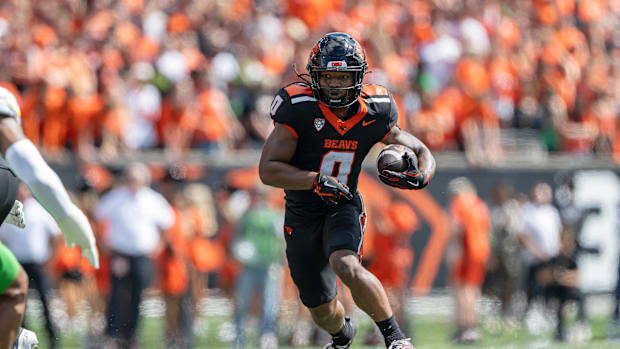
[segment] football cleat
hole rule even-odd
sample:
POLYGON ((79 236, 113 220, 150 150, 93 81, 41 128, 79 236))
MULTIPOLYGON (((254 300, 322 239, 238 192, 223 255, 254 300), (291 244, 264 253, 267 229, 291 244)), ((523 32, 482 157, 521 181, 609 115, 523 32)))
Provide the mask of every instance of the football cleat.
POLYGON ((352 339, 350 342, 345 345, 336 345, 332 343, 328 343, 327 345, 322 348, 325 349, 348 349, 351 347, 352 341, 352 339))
POLYGON ((392 342, 388 348, 389 349, 415 349, 409 338, 405 338, 407 339, 402 339, 392 342))
POLYGON ((353 334, 351 338, 347 344, 343 345, 337 345, 332 343, 334 342, 331 342, 324 346, 323 349, 347 349, 351 348, 351 345, 355 336, 357 329, 354 324, 350 319, 349 317, 345 317, 345 321, 350 323, 353 328, 353 334))
POLYGON ((39 342, 35 333, 32 331, 22 328, 20 328, 16 339, 12 348, 13 349, 37 349, 39 342))

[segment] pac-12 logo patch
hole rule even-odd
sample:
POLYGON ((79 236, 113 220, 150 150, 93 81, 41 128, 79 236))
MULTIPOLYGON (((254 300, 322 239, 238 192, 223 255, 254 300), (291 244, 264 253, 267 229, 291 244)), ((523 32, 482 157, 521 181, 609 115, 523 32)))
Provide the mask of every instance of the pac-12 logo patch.
POLYGON ((289 236, 291 236, 293 232, 293 228, 289 226, 284 225, 284 233, 289 236))
POLYGON ((319 131, 322 129, 325 124, 325 119, 323 118, 315 118, 314 121, 314 125, 316 130, 319 131))

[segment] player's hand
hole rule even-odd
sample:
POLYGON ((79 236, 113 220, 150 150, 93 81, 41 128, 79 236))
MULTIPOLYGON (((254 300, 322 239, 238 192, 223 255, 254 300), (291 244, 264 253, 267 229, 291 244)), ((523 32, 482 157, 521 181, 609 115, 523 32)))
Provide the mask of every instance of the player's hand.
POLYGON ((23 209, 23 204, 19 200, 15 200, 15 201, 9 213, 5 219, 4 223, 9 223, 22 229, 25 228, 24 216, 23 209))
POLYGON ((99 256, 93 232, 87 217, 76 206, 71 215, 66 217, 65 219, 59 220, 57 222, 65 238, 66 246, 71 247, 76 245, 80 247, 82 255, 86 258, 95 269, 99 269, 99 256))
POLYGON ((405 171, 401 172, 397 172, 389 170, 383 170, 378 177, 384 183, 395 188, 412 190, 415 189, 421 189, 427 186, 429 182, 429 177, 421 173, 416 166, 410 154, 406 154, 403 156, 409 165, 405 171))
POLYGON ((334 177, 318 173, 312 185, 311 189, 316 194, 327 204, 331 206, 337 205, 341 199, 351 200, 353 196, 347 186, 334 177))

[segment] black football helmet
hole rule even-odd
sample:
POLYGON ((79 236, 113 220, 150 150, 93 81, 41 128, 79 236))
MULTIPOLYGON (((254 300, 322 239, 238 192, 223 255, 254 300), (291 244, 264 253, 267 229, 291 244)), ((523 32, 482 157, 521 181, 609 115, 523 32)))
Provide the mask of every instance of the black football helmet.
POLYGON ((347 34, 336 32, 326 34, 326 35, 318 41, 310 54, 306 68, 311 78, 311 87, 314 95, 317 100, 327 106, 333 108, 338 108, 347 107, 353 104, 361 94, 363 83, 363 79, 368 66, 364 49, 357 41, 347 34), (319 82, 319 72, 328 71, 353 72, 353 86, 338 88, 320 87, 319 82), (347 92, 344 97, 336 99, 331 98, 321 90, 346 90, 347 92))

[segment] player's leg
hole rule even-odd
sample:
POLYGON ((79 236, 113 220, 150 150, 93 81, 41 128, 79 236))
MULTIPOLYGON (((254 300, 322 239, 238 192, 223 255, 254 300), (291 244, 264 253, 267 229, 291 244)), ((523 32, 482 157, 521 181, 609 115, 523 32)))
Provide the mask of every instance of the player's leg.
POLYGON ((42 305, 46 328, 50 345, 50 349, 56 348, 57 344, 57 339, 49 308, 49 295, 50 285, 42 265, 34 263, 24 263, 22 266, 29 279, 29 287, 36 290, 39 295, 42 305))
MULTIPOLYGON (((20 328, 25 312, 28 287, 28 276, 18 262, 14 255, 5 245, 0 242, 0 349, 12 348, 17 337, 21 342, 34 344, 38 343, 36 336, 33 332, 21 329, 20 328)), ((4 221, 11 210, 16 199, 19 184, 18 180, 11 171, 5 168, 0 168, 0 223, 4 221)))
POLYGON ((261 290, 263 303, 262 310, 262 317, 260 329, 260 348, 273 348, 277 347, 278 340, 277 338, 279 318, 280 300, 280 292, 282 285, 281 269, 278 267, 271 267, 266 272, 262 280, 261 290))
POLYGON ((557 286, 554 286, 554 292, 557 296, 557 303, 556 316, 557 324, 556 328, 555 339, 559 341, 564 341, 567 339, 566 334, 566 320, 563 315, 563 311, 567 300, 563 291, 561 287, 557 286))
MULTIPOLYGON (((330 255, 330 264, 335 272, 350 289, 354 300, 357 306, 369 315, 377 325, 384 339, 387 348, 394 342, 400 341, 406 338, 394 316, 385 291, 379 280, 359 263, 359 256, 354 252, 350 250, 337 250, 330 255)), ((414 348, 411 346, 405 346, 402 348, 414 348)))
POLYGON ((365 214, 360 194, 356 195, 350 203, 337 207, 329 214, 324 226, 324 240, 326 253, 329 257, 330 266, 338 276, 349 289, 357 306, 364 311, 374 320, 382 334, 388 347, 395 343, 403 343, 402 348, 414 348, 410 343, 405 343, 405 337, 395 318, 386 293, 380 281, 371 273, 361 265, 359 253, 363 239, 363 232, 365 225, 365 214))
POLYGON ((247 320, 251 305, 254 288, 255 278, 254 278, 251 270, 245 268, 238 277, 236 281, 234 300, 234 318, 236 335, 234 348, 244 348, 246 343, 246 332, 247 320))
POLYGON ((345 322, 345 312, 344 307, 337 297, 336 297, 327 303, 309 309, 313 320, 317 325, 326 331, 331 334, 335 334, 341 329, 345 322))
POLYGON ((466 284, 462 286, 462 321, 463 321, 462 325, 464 329, 463 338, 466 342, 474 342, 480 340, 480 333, 477 328, 477 323, 478 319, 476 307, 478 300, 480 297, 480 287, 477 285, 466 284))
POLYGON ((470 343, 480 340, 480 332, 477 327, 478 317, 476 306, 481 294, 481 287, 484 280, 486 260, 473 257, 471 253, 466 253, 458 266, 459 270, 455 277, 455 283, 457 291, 457 300, 459 307, 458 321, 459 333, 457 341, 461 342, 470 343))
POLYGON ((310 310, 311 316, 315 324, 332 335, 332 345, 347 347, 351 342, 355 334, 355 329, 350 320, 346 319, 343 305, 337 299, 337 278, 329 263, 327 256, 324 252, 323 235, 323 220, 319 217, 302 217, 287 210, 285 218, 285 228, 286 254, 292 278, 299 291, 299 296, 303 304, 310 310))
POLYGON ((143 291, 153 282, 154 276, 154 271, 151 259, 147 256, 132 257, 130 264, 131 286, 131 291, 129 307, 129 317, 126 328, 124 332, 124 338, 130 345, 134 345, 137 340, 137 336, 136 335, 139 323, 139 307, 141 303, 143 291))
POLYGON ((111 258, 109 274, 111 285, 111 289, 106 304, 105 311, 106 323, 105 334, 114 342, 119 342, 121 335, 121 330, 124 326, 125 322, 126 314, 128 308, 130 289, 129 261, 127 257, 114 254, 111 258))
POLYGON ((618 260, 617 275, 617 279, 615 288, 614 293, 614 301, 615 299, 612 318, 609 323, 608 330, 608 337, 615 340, 620 338, 620 257, 618 260))
POLYGON ((378 321, 384 320, 390 318, 393 314, 386 292, 378 279, 361 265, 358 254, 350 250, 337 250, 332 253, 330 257, 330 264, 335 272, 349 289, 357 306, 368 314, 373 320, 378 321))
POLYGON ((12 253, 0 242, 0 349, 8 349, 12 348, 17 335, 25 313, 27 292, 28 288, 28 277, 17 261, 12 253))

